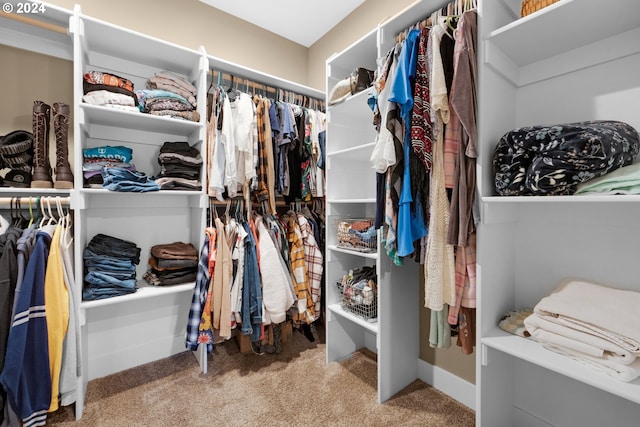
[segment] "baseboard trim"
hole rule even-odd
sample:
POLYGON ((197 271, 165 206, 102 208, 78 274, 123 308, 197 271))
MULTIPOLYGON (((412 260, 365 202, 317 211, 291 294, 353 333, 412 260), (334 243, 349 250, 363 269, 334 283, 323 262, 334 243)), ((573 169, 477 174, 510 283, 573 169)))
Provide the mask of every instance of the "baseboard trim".
POLYGON ((476 389, 475 385, 443 369, 418 359, 418 371, 419 379, 448 395, 468 407, 475 411, 476 389))

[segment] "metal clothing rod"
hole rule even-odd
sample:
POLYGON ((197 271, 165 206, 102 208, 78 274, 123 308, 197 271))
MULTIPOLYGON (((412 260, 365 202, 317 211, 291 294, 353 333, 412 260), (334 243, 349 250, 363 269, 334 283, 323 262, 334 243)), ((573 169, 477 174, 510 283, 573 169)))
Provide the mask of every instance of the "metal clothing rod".
POLYGON ((61 205, 70 206, 70 197, 50 196, 21 196, 19 197, 0 197, 0 207, 10 207, 15 204, 16 200, 20 202, 22 210, 29 207, 29 201, 35 204, 39 199, 41 203, 43 200, 47 200, 50 202, 55 203, 57 198, 61 205))
POLYGON ((476 0, 453 0, 442 7, 437 9, 425 19, 417 22, 412 26, 406 29, 395 37, 396 44, 402 42, 410 31, 415 28, 420 29, 427 27, 431 27, 433 25, 432 21, 432 17, 434 14, 439 12, 442 16, 454 15, 458 15, 468 10, 477 8, 476 0))
POLYGON ((271 93, 281 101, 290 103, 309 108, 313 105, 315 109, 324 110, 324 101, 307 95, 303 95, 293 91, 276 87, 239 76, 227 72, 210 69, 209 74, 211 77, 211 83, 209 89, 218 84, 228 83, 229 87, 234 90, 236 89, 246 91, 251 88, 256 92, 261 92, 265 94, 271 93))
POLYGON ((53 24, 44 22, 21 14, 0 12, 0 17, 10 19, 19 22, 38 27, 47 30, 67 35, 67 28, 53 24))

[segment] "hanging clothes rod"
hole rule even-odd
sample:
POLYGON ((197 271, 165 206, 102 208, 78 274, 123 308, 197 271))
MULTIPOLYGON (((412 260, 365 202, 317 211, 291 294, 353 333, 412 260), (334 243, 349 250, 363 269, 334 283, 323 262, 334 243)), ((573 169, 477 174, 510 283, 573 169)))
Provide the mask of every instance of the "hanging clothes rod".
POLYGON ((413 29, 421 29, 432 26, 434 17, 441 16, 445 16, 460 15, 466 11, 477 8, 477 0, 453 0, 444 6, 434 11, 425 19, 419 21, 402 32, 396 35, 395 40, 396 43, 400 43, 404 41, 409 32, 413 29))
POLYGON ((61 205, 68 206, 70 205, 70 197, 50 196, 22 196, 18 197, 0 197, 0 208, 5 207, 10 207, 13 205, 15 209, 15 202, 19 201, 21 209, 28 209, 30 200, 33 205, 39 201, 41 202, 44 200, 55 203, 57 198, 61 205))
POLYGON ((38 27, 47 30, 67 35, 67 28, 57 25, 41 21, 21 14, 15 13, 10 13, 0 12, 0 17, 10 19, 19 22, 38 27))
POLYGON ((261 93, 265 96, 271 94, 280 101, 298 105, 303 107, 316 109, 324 111, 324 100, 297 93, 292 91, 276 87, 239 76, 212 69, 208 71, 211 78, 211 82, 209 90, 214 86, 228 84, 229 88, 241 90, 247 92, 252 88, 254 93, 261 93))

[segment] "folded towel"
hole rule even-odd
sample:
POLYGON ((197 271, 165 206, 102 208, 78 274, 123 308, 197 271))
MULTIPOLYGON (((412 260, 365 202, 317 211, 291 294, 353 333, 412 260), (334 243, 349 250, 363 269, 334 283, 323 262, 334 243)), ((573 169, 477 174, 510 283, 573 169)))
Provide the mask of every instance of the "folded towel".
POLYGON ((580 331, 548 320, 533 313, 525 319, 524 322, 526 329, 531 335, 535 339, 545 344, 550 344, 560 346, 572 350, 580 355, 588 356, 610 360, 614 362, 627 365, 632 363, 636 358, 637 354, 630 352, 610 341, 591 334, 580 331))
POLYGON ((588 194, 592 193, 607 194, 640 194, 640 163, 634 163, 588 181, 578 184, 574 194, 588 194))
POLYGON ((632 381, 640 376, 640 359, 636 358, 632 363, 628 365, 617 363, 611 360, 601 359, 583 355, 576 354, 572 350, 548 344, 543 344, 548 350, 571 357, 577 361, 597 370, 607 374, 619 380, 626 382, 632 381))
POLYGON ((566 279, 548 296, 543 298, 534 308, 534 313, 550 321, 588 333, 609 341, 633 353, 640 353, 640 296, 640 292, 617 289, 580 280, 566 279))

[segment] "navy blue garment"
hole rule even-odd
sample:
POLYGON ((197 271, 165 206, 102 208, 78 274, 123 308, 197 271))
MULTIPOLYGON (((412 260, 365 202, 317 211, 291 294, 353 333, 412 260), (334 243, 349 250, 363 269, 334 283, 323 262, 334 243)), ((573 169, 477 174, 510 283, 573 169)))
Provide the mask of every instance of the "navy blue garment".
POLYGON ((261 283, 257 260, 256 243, 249 225, 246 221, 243 226, 247 234, 245 241, 244 275, 242 295, 242 309, 241 313, 242 321, 242 334, 250 336, 251 342, 259 342, 261 337, 262 311, 262 296, 261 283))
POLYGON ((44 281, 51 240, 51 236, 42 230, 36 234, 36 242, 28 262, 21 285, 16 289, 13 321, 9 333, 7 348, 12 349, 6 354, 4 367, 0 376, 0 381, 7 394, 7 399, 14 411, 26 426, 44 425, 51 400, 52 384, 49 363, 48 337, 45 308, 44 281))

